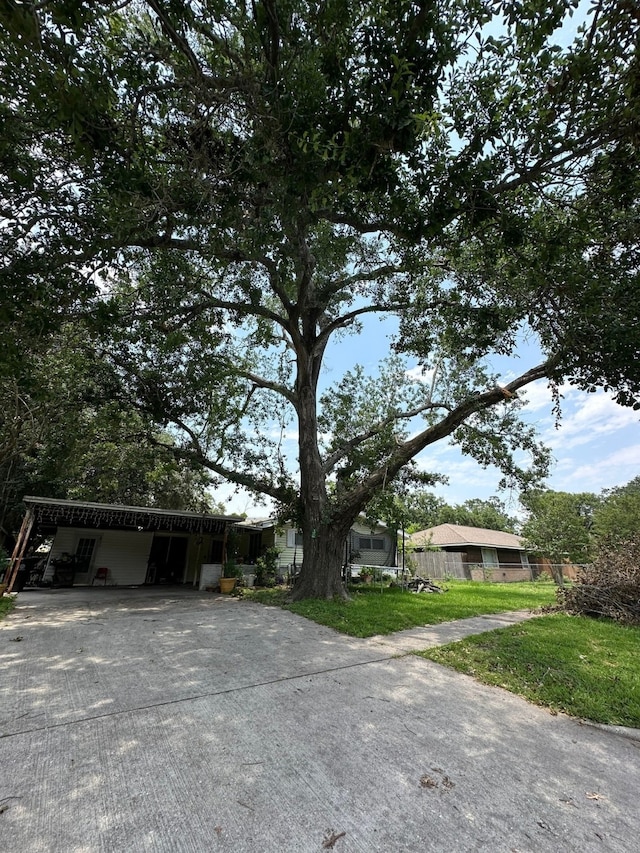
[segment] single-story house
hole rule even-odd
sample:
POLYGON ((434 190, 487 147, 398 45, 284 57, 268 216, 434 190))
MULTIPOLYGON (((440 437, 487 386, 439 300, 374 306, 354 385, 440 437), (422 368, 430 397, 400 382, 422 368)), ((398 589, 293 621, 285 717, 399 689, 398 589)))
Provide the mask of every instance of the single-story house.
POLYGON ((408 539, 413 550, 418 553, 417 560, 420 564, 420 553, 435 550, 457 555, 457 563, 462 565, 463 576, 472 579, 481 579, 489 576, 494 580, 527 580, 532 578, 532 565, 536 566, 539 561, 527 553, 521 538, 514 534, 489 529, 450 524, 441 524, 412 534, 408 539))
MULTIPOLYGON (((379 521, 373 525, 362 517, 353 524, 345 542, 344 563, 353 567, 362 566, 390 567, 395 566, 396 550, 396 534, 379 521)), ((280 525, 274 518, 245 520, 238 527, 238 532, 260 531, 262 551, 265 547, 275 546, 279 551, 278 568, 282 575, 295 574, 301 568, 303 554, 302 533, 290 523, 280 525)))
POLYGON ((28 565, 39 574, 40 583, 64 586, 101 584, 124 586, 173 583, 203 585, 203 564, 209 565, 209 575, 218 575, 226 554, 226 545, 230 530, 242 520, 239 516, 212 515, 193 512, 26 496, 24 500, 26 512, 6 579, 15 582, 20 566, 28 565), (39 560, 37 554, 30 555, 34 542, 45 538, 52 541, 49 554, 39 560))

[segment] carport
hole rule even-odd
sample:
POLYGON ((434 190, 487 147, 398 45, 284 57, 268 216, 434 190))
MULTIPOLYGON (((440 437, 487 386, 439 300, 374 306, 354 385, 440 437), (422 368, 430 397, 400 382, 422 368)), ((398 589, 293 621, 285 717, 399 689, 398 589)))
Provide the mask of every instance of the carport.
POLYGON ((57 586, 91 585, 96 582, 117 586, 135 586, 143 584, 177 583, 198 584, 201 563, 223 563, 225 556, 229 529, 241 521, 240 517, 183 511, 27 496, 23 499, 26 509, 7 574, 8 591, 24 584, 18 582, 20 569, 25 574, 29 551, 38 539, 51 538, 52 545, 42 572, 42 583, 46 585, 56 581, 57 586))

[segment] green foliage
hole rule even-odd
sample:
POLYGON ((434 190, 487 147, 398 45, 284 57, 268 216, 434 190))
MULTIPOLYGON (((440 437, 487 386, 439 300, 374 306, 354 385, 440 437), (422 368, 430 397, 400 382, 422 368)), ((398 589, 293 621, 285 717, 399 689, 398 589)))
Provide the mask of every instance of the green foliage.
POLYGON ((528 514, 521 531, 527 548, 530 552, 546 557, 554 564, 561 564, 567 561, 580 564, 588 562, 591 558, 593 551, 593 539, 591 531, 594 515, 599 505, 598 496, 588 493, 572 493, 537 490, 521 495, 521 502, 528 514))
POLYGON ((362 566, 359 571, 359 577, 360 581, 365 582, 369 581, 378 584, 388 584, 391 578, 391 571, 385 567, 375 566, 362 566))
POLYGON ((640 478, 636 477, 624 486, 607 490, 602 495, 602 499, 594 514, 594 533, 599 539, 625 541, 636 538, 640 531, 640 478))
POLYGON ((233 578, 242 579, 244 576, 244 572, 242 566, 238 565, 234 558, 226 560, 222 567, 221 577, 226 578, 233 578))
POLYGON ((11 597, 6 596, 2 596, 0 599, 0 621, 7 616, 15 606, 15 599, 11 597))
POLYGON ((504 502, 493 496, 485 500, 479 499, 469 499, 459 506, 453 507, 455 519, 452 523, 474 527, 478 527, 514 533, 516 526, 516 520, 508 515, 504 502))
POLYGON ((471 498, 458 505, 448 505, 443 499, 428 491, 409 491, 405 496, 392 495, 385 505, 376 500, 371 504, 367 511, 371 518, 378 517, 388 523, 393 520, 398 530, 404 527, 408 534, 446 523, 511 532, 515 532, 516 520, 508 515, 505 503, 495 496, 485 499, 471 498), (375 508, 372 515, 371 507, 375 508))
POLYGON ((510 532, 515 532, 516 520, 508 515, 504 502, 493 496, 485 500, 481 499, 469 499, 458 505, 450 506, 444 503, 438 508, 434 523, 425 526, 433 526, 447 523, 510 532))
POLYGON ((484 683, 501 687, 523 696, 532 702, 573 716, 606 724, 640 727, 640 681, 637 664, 637 651, 640 640, 640 629, 624 627, 607 620, 597 622, 591 619, 559 615, 537 618, 526 623, 470 637, 460 642, 421 652, 421 656, 469 674, 484 683))
POLYGON ((280 550, 274 546, 269 546, 260 557, 256 560, 255 571, 255 585, 259 587, 275 587, 278 565, 278 561, 280 550))
POLYGON ((67 323, 59 333, 50 337, 47 344, 36 342, 23 350, 22 362, 0 376, 0 466, 2 506, 0 512, 0 522, 7 532, 18 527, 24 510, 20 501, 25 494, 207 512, 212 503, 207 491, 211 479, 202 468, 173 454, 174 439, 129 404, 108 366, 101 361, 80 323, 67 323))

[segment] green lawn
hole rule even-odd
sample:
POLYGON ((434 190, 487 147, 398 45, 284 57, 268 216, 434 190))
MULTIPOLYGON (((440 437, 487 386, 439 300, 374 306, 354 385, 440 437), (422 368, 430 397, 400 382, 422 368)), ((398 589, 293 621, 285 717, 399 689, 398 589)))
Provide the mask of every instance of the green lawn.
POLYGON ((640 727, 640 628, 623 626, 611 621, 556 614, 537 618, 526 623, 470 637, 460 642, 418 653, 424 657, 468 674, 485 683, 502 687, 525 697, 532 702, 578 717, 604 723, 640 727))
POLYGON ((421 625, 434 624, 484 614, 523 609, 535 609, 555 602, 555 587, 553 583, 488 583, 464 581, 450 581, 443 585, 448 591, 443 594, 415 594, 396 588, 359 588, 353 592, 351 601, 308 600, 286 604, 286 593, 279 590, 248 591, 245 596, 262 603, 278 605, 314 621, 353 636, 366 637, 378 634, 387 634, 421 625))
POLYGON ((0 620, 2 620, 13 607, 15 602, 13 598, 2 596, 0 598, 0 620))

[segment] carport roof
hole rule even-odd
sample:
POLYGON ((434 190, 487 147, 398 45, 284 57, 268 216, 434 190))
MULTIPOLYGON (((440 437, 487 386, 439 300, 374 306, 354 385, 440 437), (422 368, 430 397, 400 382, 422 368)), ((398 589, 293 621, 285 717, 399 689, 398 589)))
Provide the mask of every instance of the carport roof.
POLYGON ((43 532, 46 528, 69 527, 113 529, 124 530, 147 530, 173 532, 208 533, 222 533, 229 527, 242 521, 242 517, 234 516, 212 515, 188 511, 168 510, 154 508, 48 498, 33 496, 24 496, 24 502, 33 513, 35 522, 43 532))

